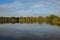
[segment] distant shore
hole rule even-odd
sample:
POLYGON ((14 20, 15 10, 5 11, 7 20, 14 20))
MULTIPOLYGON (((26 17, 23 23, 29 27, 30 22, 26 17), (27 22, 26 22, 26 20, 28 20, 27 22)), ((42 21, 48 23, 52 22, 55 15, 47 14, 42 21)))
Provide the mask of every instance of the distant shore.
POLYGON ((47 23, 58 24, 60 25, 60 17, 53 15, 49 15, 51 16, 41 17, 43 16, 33 17, 21 17, 23 16, 19 17, 0 17, 0 23, 3 23, 1 24, 6 23, 33 23, 31 24, 35 23, 39 23, 39 24, 43 23, 47 23))

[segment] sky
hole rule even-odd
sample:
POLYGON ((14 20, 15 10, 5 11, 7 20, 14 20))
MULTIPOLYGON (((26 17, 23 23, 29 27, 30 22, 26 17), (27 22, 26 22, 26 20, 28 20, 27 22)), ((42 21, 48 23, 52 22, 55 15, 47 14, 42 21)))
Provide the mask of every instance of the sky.
POLYGON ((47 16, 53 14, 59 16, 60 16, 60 0, 0 0, 0 16, 10 16, 8 17, 13 16, 47 16))

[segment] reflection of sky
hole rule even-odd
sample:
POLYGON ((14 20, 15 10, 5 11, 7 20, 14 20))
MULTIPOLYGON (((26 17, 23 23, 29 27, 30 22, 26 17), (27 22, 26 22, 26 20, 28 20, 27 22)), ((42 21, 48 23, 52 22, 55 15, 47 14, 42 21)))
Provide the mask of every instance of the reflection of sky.
POLYGON ((0 0, 0 16, 40 16, 38 15, 43 16, 44 16, 52 14, 58 15, 59 16, 60 15, 59 11, 60 7, 60 0, 0 0))
POLYGON ((33 34, 37 36, 41 36, 42 34, 42 36, 46 35, 50 36, 48 35, 57 35, 58 36, 59 35, 60 37, 60 27, 58 26, 53 26, 46 24, 4 24, 0 25, 0 35, 5 35, 6 37, 6 35, 9 36, 7 35, 13 36, 23 36, 24 34, 24 37, 26 33, 27 37, 29 33, 30 35, 33 34), (2 34, 2 33, 3 33, 4 34, 2 34), (21 35, 21 34, 22 34, 23 35, 21 35))

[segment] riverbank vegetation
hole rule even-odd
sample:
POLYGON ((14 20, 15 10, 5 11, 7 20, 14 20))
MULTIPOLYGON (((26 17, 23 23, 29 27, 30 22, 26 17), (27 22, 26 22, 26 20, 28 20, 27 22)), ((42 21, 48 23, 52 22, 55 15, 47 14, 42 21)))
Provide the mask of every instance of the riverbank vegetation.
POLYGON ((51 16, 47 16, 43 19, 46 21, 43 22, 47 23, 58 24, 60 24, 60 17, 53 15, 49 15, 51 16))
POLYGON ((22 17, 24 16, 18 17, 0 17, 0 23, 22 23, 20 24, 25 23, 29 23, 34 24, 32 23, 37 23, 42 24, 40 23, 45 23, 50 24, 48 23, 55 24, 59 24, 60 26, 60 17, 53 15, 49 15, 51 16, 41 17, 43 16, 33 17, 34 16, 28 17, 30 16, 26 17, 22 17))

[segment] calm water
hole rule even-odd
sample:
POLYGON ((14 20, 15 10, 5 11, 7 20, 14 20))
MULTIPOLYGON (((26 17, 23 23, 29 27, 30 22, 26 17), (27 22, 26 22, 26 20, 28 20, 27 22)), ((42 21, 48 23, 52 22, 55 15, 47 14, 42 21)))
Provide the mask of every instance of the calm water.
POLYGON ((48 24, 42 23, 44 24, 0 24, 0 40, 60 40, 60 26, 53 26, 48 24))

